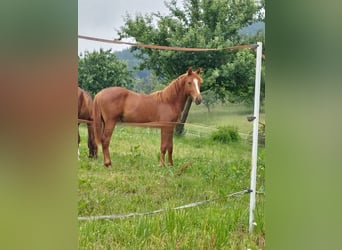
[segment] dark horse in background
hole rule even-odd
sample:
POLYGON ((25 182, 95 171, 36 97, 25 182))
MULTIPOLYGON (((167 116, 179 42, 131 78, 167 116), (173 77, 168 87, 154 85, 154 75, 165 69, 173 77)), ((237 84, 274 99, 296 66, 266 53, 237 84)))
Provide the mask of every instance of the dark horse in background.
POLYGON ((150 94, 139 94, 121 87, 110 87, 102 90, 94 96, 93 115, 95 130, 95 138, 97 144, 102 144, 104 159, 104 165, 111 168, 111 161, 109 151, 110 140, 115 127, 118 122, 141 126, 154 127, 161 128, 160 164, 164 166, 166 150, 168 153, 168 161, 169 165, 173 165, 172 153, 173 151, 173 136, 174 128, 177 123, 184 108, 186 100, 190 96, 197 105, 201 103, 202 99, 200 92, 200 88, 203 81, 200 75, 200 69, 194 71, 190 67, 187 72, 171 82, 167 87, 160 91, 157 91, 150 94))
MULTIPOLYGON (((88 140, 89 158, 96 158, 97 156, 97 145, 95 142, 94 131, 92 123, 92 110, 93 102, 91 97, 89 93, 79 87, 78 88, 78 125, 82 122, 87 123, 88 133, 88 140)), ((78 145, 80 142, 80 135, 78 130, 78 145)))

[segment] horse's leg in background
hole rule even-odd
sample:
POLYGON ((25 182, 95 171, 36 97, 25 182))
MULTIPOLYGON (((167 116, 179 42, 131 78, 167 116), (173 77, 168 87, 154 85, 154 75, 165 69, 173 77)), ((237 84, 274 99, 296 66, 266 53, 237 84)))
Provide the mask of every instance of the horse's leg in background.
POLYGON ((79 127, 79 122, 78 124, 78 160, 80 160, 80 153, 79 148, 80 140, 79 127))
POLYGON ((168 128, 164 127, 165 128, 161 128, 161 145, 160 149, 161 151, 160 160, 160 164, 161 166, 165 166, 165 158, 166 150, 168 153, 168 165, 173 166, 173 161, 172 157, 173 149, 173 126, 172 128, 168 128))
POLYGON ((97 146, 95 142, 95 137, 93 128, 93 124, 91 123, 87 123, 88 133, 88 142, 89 154, 89 158, 97 158, 97 146))
POLYGON ((171 131, 170 132, 168 136, 170 136, 169 140, 168 149, 167 148, 168 152, 168 162, 170 166, 173 166, 173 160, 172 156, 173 150, 173 130, 171 131))
POLYGON ((116 121, 108 120, 105 122, 104 129, 101 140, 102 147, 104 158, 104 165, 107 167, 111 168, 112 166, 110 157, 109 148, 111 137, 116 124, 116 121))
POLYGON ((166 139, 166 130, 165 128, 161 128, 161 138, 160 155, 160 164, 161 166, 165 166, 165 156, 167 148, 166 139))
POLYGON ((171 128, 167 128, 166 131, 166 146, 167 144, 166 148, 168 152, 168 164, 169 166, 173 166, 173 161, 172 157, 173 149, 173 127, 171 128))

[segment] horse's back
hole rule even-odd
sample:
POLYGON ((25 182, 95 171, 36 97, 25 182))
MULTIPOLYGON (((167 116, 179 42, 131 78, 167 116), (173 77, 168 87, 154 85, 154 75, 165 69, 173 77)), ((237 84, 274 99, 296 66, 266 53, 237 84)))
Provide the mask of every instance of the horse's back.
POLYGON ((103 89, 96 94, 94 98, 94 105, 95 105, 100 108, 102 115, 102 117, 106 120, 110 118, 117 119, 121 116, 123 112, 126 99, 128 95, 132 92, 125 88, 121 87, 109 87, 104 89, 103 89))
POLYGON ((95 99, 103 105, 109 105, 107 104, 115 105, 115 106, 124 101, 130 93, 130 92, 132 92, 127 89, 122 87, 110 87, 103 89, 96 94, 94 98, 94 102, 95 100, 95 99))
POLYGON ((159 118, 156 113, 158 110, 158 106, 156 101, 153 96, 144 94, 140 94, 122 87, 110 87, 100 91, 95 97, 95 102, 101 106, 101 112, 105 119, 110 118, 116 120, 120 120, 124 122, 149 122, 159 120, 159 118))

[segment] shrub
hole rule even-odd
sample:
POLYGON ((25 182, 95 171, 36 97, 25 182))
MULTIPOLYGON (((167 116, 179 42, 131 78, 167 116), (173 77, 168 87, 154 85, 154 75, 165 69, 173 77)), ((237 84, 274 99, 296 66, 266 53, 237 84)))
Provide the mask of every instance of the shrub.
POLYGON ((237 127, 229 126, 220 126, 222 127, 218 127, 217 131, 214 131, 211 135, 212 140, 225 144, 228 144, 232 142, 238 142, 240 139, 241 138, 238 132, 238 128, 237 127))

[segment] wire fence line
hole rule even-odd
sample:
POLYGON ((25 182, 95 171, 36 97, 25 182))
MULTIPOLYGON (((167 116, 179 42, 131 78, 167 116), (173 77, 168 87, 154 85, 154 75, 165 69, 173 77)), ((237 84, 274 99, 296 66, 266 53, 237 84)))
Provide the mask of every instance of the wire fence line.
POLYGON ((230 198, 235 196, 239 196, 253 192, 253 190, 247 189, 233 193, 230 194, 224 197, 209 199, 195 202, 180 206, 169 209, 160 209, 152 211, 137 213, 117 214, 106 215, 90 216, 82 216, 78 217, 79 222, 80 221, 99 220, 106 220, 113 219, 111 220, 119 219, 123 219, 133 217, 151 215, 161 213, 170 210, 179 210, 194 207, 201 205, 219 200, 225 198, 230 198))
MULTIPOLYGON (((195 137, 202 138, 210 137, 212 133, 218 130, 218 128, 215 128, 201 125, 197 124, 185 123, 185 126, 183 134, 195 137)), ((155 128, 146 126, 145 129, 140 129, 140 128, 145 126, 134 126, 122 123, 118 123, 116 130, 121 129, 125 129, 130 126, 130 133, 141 134, 145 134, 152 135, 154 134, 159 135, 160 133, 159 129, 156 126, 155 128)), ((248 139, 251 135, 251 134, 239 132, 238 133, 242 139, 248 139)))
POLYGON ((207 51, 231 50, 240 49, 250 49, 255 50, 258 46, 258 44, 239 45, 227 47, 217 48, 190 48, 182 47, 168 46, 149 44, 136 43, 125 41, 118 40, 114 39, 113 40, 100 38, 96 37, 86 36, 82 35, 78 35, 78 38, 82 39, 95 41, 100 42, 116 44, 122 44, 140 47, 152 49, 166 50, 181 51, 190 51, 194 52, 207 51))

